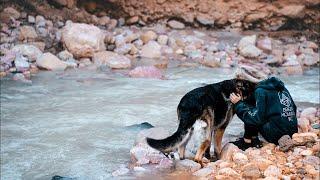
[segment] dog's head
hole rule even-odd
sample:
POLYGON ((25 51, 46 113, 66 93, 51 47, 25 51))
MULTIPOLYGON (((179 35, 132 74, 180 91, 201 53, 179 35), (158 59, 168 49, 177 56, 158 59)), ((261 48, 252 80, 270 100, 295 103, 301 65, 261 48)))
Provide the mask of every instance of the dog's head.
POLYGON ((234 82, 235 87, 234 91, 236 94, 240 94, 243 98, 243 99, 247 99, 249 96, 253 95, 254 91, 256 87, 257 83, 254 83, 247 80, 239 79, 235 79, 235 84, 234 82))

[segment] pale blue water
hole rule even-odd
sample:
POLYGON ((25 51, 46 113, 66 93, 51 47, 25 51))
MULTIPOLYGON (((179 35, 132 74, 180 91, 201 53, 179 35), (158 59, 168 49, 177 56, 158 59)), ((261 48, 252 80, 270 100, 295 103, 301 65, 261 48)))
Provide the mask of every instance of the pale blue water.
MULTIPOLYGON (((72 70, 63 74, 51 72, 41 72, 32 78, 33 84, 29 85, 5 79, 1 80, 1 179, 5 180, 30 179, 49 179, 55 175, 74 177, 82 179, 110 179, 110 173, 122 164, 127 164, 130 158, 129 153, 137 132, 133 131, 127 131, 124 127, 130 125, 147 121, 155 126, 167 127, 170 131, 174 131, 177 125, 176 108, 182 96, 187 92, 206 83, 212 83, 231 78, 233 73, 229 70, 202 68, 173 68, 167 70, 166 75, 170 80, 140 79, 134 79, 128 78, 118 73, 112 73, 72 70)), ((313 70, 302 76, 282 77, 296 102, 310 102, 319 104, 319 71, 313 70)), ((240 121, 233 121, 226 133, 226 137, 236 137, 239 133, 240 121)))

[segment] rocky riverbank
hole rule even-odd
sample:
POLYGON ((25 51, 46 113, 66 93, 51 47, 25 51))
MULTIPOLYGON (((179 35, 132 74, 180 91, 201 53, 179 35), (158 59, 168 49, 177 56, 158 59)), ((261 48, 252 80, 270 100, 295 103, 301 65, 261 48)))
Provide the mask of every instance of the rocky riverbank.
POLYGON ((320 109, 310 107, 303 110, 299 115, 299 133, 294 134, 292 138, 296 146, 287 152, 280 151, 278 146, 265 142, 262 149, 250 148, 245 151, 241 150, 234 145, 228 143, 224 146, 221 159, 215 162, 211 162, 205 158, 202 160, 205 162, 203 167, 199 164, 189 159, 194 158, 196 149, 199 144, 199 135, 205 126, 198 121, 194 126, 196 131, 187 146, 186 153, 187 159, 180 161, 177 153, 172 156, 177 159, 168 158, 158 151, 149 147, 145 141, 145 137, 162 138, 169 136, 169 132, 162 128, 153 128, 141 131, 137 137, 134 146, 130 151, 131 157, 131 165, 122 167, 112 173, 113 176, 127 176, 129 173, 139 177, 148 177, 152 174, 156 174, 171 178, 182 178, 195 179, 199 178, 204 179, 283 179, 319 179, 320 161, 320 141, 319 137, 320 109))
POLYGON ((75 23, 69 20, 65 22, 58 20, 47 19, 40 15, 33 16, 25 12, 20 12, 11 7, 6 7, 1 13, 1 60, 0 69, 1 77, 11 74, 14 80, 20 80, 31 83, 31 76, 41 70, 64 70, 70 68, 113 69, 122 69, 124 74, 132 77, 165 78, 163 72, 167 67, 184 66, 190 66, 195 67, 200 66, 230 68, 242 64, 247 64, 256 68, 267 74, 275 74, 284 73, 289 75, 294 74, 302 74, 304 70, 311 66, 319 66, 319 49, 316 43, 308 40, 303 36, 294 37, 286 36, 275 38, 269 37, 268 33, 258 32, 249 32, 247 37, 238 32, 221 32, 189 29, 179 22, 174 20, 167 23, 162 23, 144 27, 140 27, 135 25, 127 26, 115 19, 111 19, 107 16, 97 17, 95 24, 75 23), (219 39, 223 36, 227 39, 219 39))
MULTIPOLYGON (((190 67, 199 68, 203 66, 210 68, 222 68, 231 69, 240 64, 249 65, 266 74, 287 75, 301 75, 311 67, 319 67, 319 47, 315 39, 310 39, 298 32, 277 32, 273 33, 257 31, 241 32, 257 23, 246 23, 247 16, 234 16, 241 19, 232 20, 229 16, 230 21, 222 25, 225 29, 217 31, 205 29, 213 24, 210 20, 196 16, 196 24, 192 26, 178 18, 171 18, 152 24, 147 25, 139 13, 139 9, 133 13, 131 18, 111 18, 105 12, 94 15, 75 7, 72 1, 62 1, 62 9, 48 9, 48 5, 40 6, 33 12, 22 10, 14 6, 1 9, 1 39, 0 76, 30 84, 39 71, 67 72, 71 69, 84 69, 94 72, 111 72, 134 78, 149 78, 167 80, 166 69, 174 67, 190 67), (62 18, 60 13, 67 13, 73 21, 62 18), (44 15, 46 10, 50 11, 48 16, 44 15), (194 29, 201 24, 202 28, 194 29)), ((224 158, 216 162, 208 162, 203 168, 198 164, 190 160, 175 161, 164 156, 146 145, 143 138, 147 136, 162 138, 169 135, 169 131, 162 129, 153 129, 145 130, 140 133, 134 146, 131 150, 132 164, 124 166, 113 172, 113 176, 125 176, 132 173, 147 177, 151 173, 163 172, 171 177, 177 177, 194 175, 209 178, 215 177, 220 179, 255 178, 281 178, 286 179, 307 177, 313 179, 319 178, 319 112, 319 108, 312 107, 303 110, 299 116, 299 133, 293 137, 297 145, 293 150, 286 153, 280 152, 277 147, 271 144, 266 144, 262 149, 249 149, 243 152, 231 145, 227 145, 224 150, 224 158)), ((269 16, 252 13, 253 18, 263 24, 269 16)), ((273 20, 278 22, 278 16, 271 20, 267 27, 279 26, 273 20)), ((188 152, 191 157, 197 144, 195 139, 188 152)), ((293 13, 299 14, 313 5, 298 7, 304 9, 293 13)), ((11 172, 11 164, 8 164, 6 173, 11 172)), ((260 6, 270 13, 269 6, 260 6)), ((91 83, 90 78, 78 81, 91 83)), ((205 125, 199 123, 198 127, 200 131, 205 125)), ((102 81, 109 80, 108 77, 102 76, 102 81)), ((292 14, 287 14, 285 23, 292 14)), ((18 122, 17 128, 24 123, 18 122)), ((105 146, 101 146, 104 154, 105 146)), ((12 96, 5 96, 10 100, 12 96)), ((10 162, 10 155, 6 159, 10 162)), ((21 152, 26 152, 22 147, 21 152)), ((219 24, 219 18, 215 23, 219 24)), ((43 95, 47 92, 45 88, 43 95)), ((121 108, 129 106, 118 106, 121 108)), ((96 145, 91 145, 96 149, 96 145)), ((168 3, 171 1, 162 1, 168 3)))

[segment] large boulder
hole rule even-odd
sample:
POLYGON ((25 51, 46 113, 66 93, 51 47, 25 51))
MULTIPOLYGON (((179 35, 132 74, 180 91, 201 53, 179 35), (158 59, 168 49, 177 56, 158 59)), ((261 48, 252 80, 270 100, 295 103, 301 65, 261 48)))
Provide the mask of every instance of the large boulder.
POLYGON ((93 25, 91 25, 80 23, 67 23, 65 27, 63 28, 62 33, 62 41, 65 46, 68 50, 70 52, 76 57, 92 57, 95 52, 102 51, 106 49, 104 42, 105 36, 105 34, 97 27, 93 25))
POLYGON ((139 132, 135 141, 134 147, 130 150, 131 159, 132 163, 136 164, 137 165, 149 164, 150 163, 155 164, 159 164, 160 167, 169 166, 173 165, 171 160, 170 160, 159 151, 150 147, 146 142, 146 137, 148 137, 156 139, 161 139, 166 137, 169 136, 169 132, 166 130, 162 128, 149 128, 151 129, 146 129, 139 132))
POLYGON ((151 58, 160 58, 161 56, 161 46, 155 41, 152 40, 150 41, 142 47, 141 51, 141 55, 142 57, 151 58))
POLYGON ((34 62, 32 61, 36 61, 37 57, 39 57, 42 53, 40 49, 33 45, 25 44, 20 44, 15 46, 10 50, 16 53, 19 53, 25 56, 27 56, 28 60, 34 62))
POLYGON ((63 70, 67 67, 67 63, 64 63, 66 62, 60 60, 59 58, 52 54, 48 52, 49 53, 45 53, 38 57, 36 61, 38 67, 43 68, 49 70, 63 70))
POLYGON ((102 51, 93 54, 93 58, 92 59, 95 64, 99 66, 104 65, 106 65, 111 68, 116 69, 121 69, 130 68, 131 66, 131 60, 125 56, 124 55, 120 55, 110 51, 102 51))
POLYGON ((241 55, 245 57, 253 58, 257 58, 258 56, 262 54, 262 50, 261 50, 255 46, 256 40, 257 39, 256 35, 251 35, 253 36, 246 36, 241 39, 238 45, 238 49, 239 49, 241 55))

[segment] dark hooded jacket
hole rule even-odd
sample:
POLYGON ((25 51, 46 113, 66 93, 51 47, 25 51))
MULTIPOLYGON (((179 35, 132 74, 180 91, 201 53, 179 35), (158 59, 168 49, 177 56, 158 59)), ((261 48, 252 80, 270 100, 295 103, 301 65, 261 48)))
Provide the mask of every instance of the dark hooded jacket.
POLYGON ((283 82, 275 77, 272 77, 260 82, 257 86, 255 92, 256 106, 252 107, 248 106, 245 102, 239 101, 235 106, 236 113, 239 118, 246 124, 251 125, 257 127, 264 138, 268 141, 277 144, 279 139, 284 135, 289 135, 291 136, 298 131, 297 126, 296 110, 296 106, 289 92, 285 87, 283 82))

